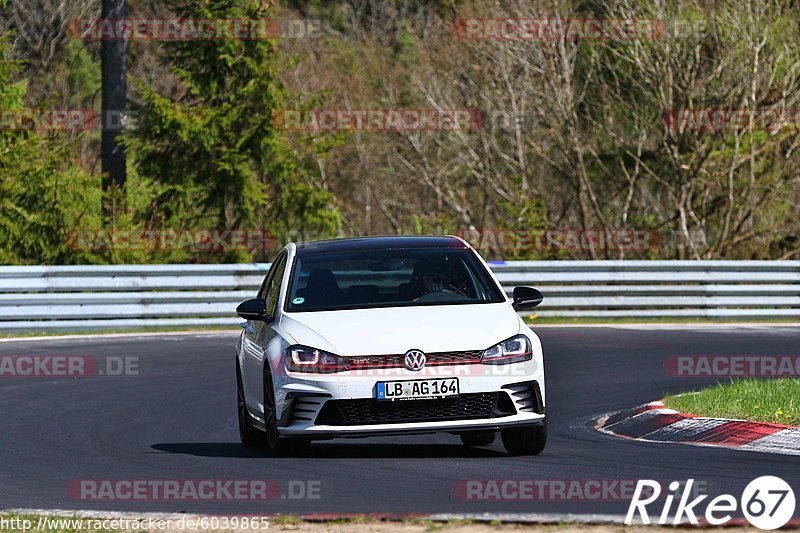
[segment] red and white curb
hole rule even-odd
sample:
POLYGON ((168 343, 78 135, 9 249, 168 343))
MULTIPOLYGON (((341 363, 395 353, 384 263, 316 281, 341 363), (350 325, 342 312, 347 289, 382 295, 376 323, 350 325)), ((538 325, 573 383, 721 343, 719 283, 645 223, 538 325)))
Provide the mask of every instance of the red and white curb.
POLYGON ((621 437, 650 442, 665 442, 707 446, 725 447, 753 451, 792 455, 800 455, 800 427, 794 427, 777 424, 702 417, 683 413, 666 408, 662 402, 652 402, 647 404, 602 417, 597 422, 597 429, 605 433, 621 437))

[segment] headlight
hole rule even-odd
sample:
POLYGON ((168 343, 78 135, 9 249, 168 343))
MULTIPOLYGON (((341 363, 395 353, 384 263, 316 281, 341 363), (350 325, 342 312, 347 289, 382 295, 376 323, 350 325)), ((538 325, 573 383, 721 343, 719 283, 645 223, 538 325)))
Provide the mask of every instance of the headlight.
POLYGON ((315 373, 332 373, 349 370, 349 368, 345 360, 338 356, 321 350, 304 346, 296 346, 290 346, 287 350, 286 367, 287 371, 315 373))
POLYGON ((505 364, 530 360, 532 357, 532 350, 530 340, 524 335, 517 335, 502 342, 484 351, 481 362, 485 364, 505 364))

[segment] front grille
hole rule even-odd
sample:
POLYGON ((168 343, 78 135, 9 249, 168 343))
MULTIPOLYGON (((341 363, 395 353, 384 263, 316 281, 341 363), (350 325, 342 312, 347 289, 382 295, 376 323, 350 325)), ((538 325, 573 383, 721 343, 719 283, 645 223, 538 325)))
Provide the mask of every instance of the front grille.
POLYGON ((472 364, 479 363, 483 354, 483 350, 475 350, 471 351, 444 352, 428 354, 426 365, 445 365, 468 364, 472 364))
POLYGON ((393 401, 380 401, 373 399, 330 400, 325 403, 316 420, 316 424, 325 425, 349 425, 402 423, 447 420, 461 420, 485 418, 497 418, 517 414, 513 404, 506 392, 468 393, 452 398, 393 401))
MULTIPOLYGON (((426 353, 426 366, 458 365, 463 364, 475 364, 480 363, 483 352, 482 350, 468 350, 464 351, 426 353)), ((399 368, 403 367, 405 354, 390 354, 392 355, 352 356, 345 357, 348 363, 349 369, 392 368, 399 368)))

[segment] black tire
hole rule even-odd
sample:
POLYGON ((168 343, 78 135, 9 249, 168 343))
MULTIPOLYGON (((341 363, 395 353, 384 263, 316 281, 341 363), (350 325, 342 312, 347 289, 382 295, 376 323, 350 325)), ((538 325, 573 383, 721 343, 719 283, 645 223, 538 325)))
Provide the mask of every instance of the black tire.
POLYGON ((527 426, 502 430, 501 433, 502 441, 508 453, 513 456, 526 455, 538 455, 543 451, 546 445, 547 437, 547 419, 545 419, 542 425, 534 426, 527 426))
POLYGON ((263 432, 254 426, 246 405, 240 369, 237 361, 236 369, 237 383, 237 414, 240 440, 243 446, 250 448, 263 448, 265 441, 265 436, 263 432))
POLYGON ((472 431, 465 433, 461 433, 460 437, 463 444, 469 446, 488 446, 494 443, 496 435, 496 431, 472 431))
POLYGON ((272 380, 271 373, 267 370, 264 377, 264 418, 266 430, 266 449, 273 456, 278 457, 291 456, 306 451, 310 445, 310 441, 307 439, 282 437, 278 432, 275 404, 274 385, 272 380))

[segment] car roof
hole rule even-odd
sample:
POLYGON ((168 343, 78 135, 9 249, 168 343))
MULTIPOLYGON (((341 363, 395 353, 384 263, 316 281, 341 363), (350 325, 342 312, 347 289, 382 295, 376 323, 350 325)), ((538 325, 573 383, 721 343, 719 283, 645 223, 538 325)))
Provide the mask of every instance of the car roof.
POLYGON ((360 251, 387 250, 410 249, 434 249, 438 248, 445 249, 467 249, 468 245, 463 240, 453 236, 377 236, 369 237, 346 238, 297 243, 296 248, 298 255, 306 254, 347 252, 360 251))

